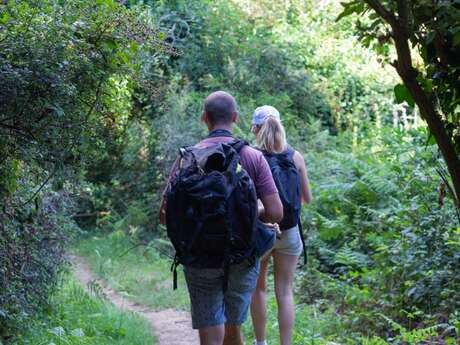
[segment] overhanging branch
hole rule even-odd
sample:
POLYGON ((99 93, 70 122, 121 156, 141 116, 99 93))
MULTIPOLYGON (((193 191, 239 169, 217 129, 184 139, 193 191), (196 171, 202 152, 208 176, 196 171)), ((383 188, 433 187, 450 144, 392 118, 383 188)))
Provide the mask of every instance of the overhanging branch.
POLYGON ((398 16, 398 20, 399 28, 401 32, 403 35, 404 39, 408 39, 409 37, 409 13, 410 15, 409 1, 405 0, 397 0, 398 16))
POLYGON ((374 11, 393 27, 393 26, 397 25, 397 20, 393 13, 386 9, 380 1, 376 0, 364 0, 374 11))

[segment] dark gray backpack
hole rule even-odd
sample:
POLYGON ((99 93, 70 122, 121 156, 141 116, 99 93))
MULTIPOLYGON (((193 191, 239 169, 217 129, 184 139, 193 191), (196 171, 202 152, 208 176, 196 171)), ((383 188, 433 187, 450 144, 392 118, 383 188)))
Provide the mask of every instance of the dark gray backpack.
POLYGON ((239 151, 248 143, 239 140, 228 143, 219 143, 206 148, 190 147, 180 149, 180 167, 171 180, 167 195, 166 221, 167 225, 167 233, 176 251, 176 256, 172 267, 174 274, 174 288, 176 288, 176 269, 178 264, 201 268, 223 268, 225 273, 228 274, 229 265, 241 262, 245 259, 255 257, 255 241, 257 214, 257 198, 253 182, 247 172, 241 167, 240 162, 239 151))
POLYGON ((281 231, 286 230, 298 225, 301 238, 304 250, 304 264, 307 260, 305 242, 300 219, 301 203, 300 176, 293 159, 295 151, 289 146, 283 153, 269 153, 265 151, 262 151, 270 167, 274 181, 278 190, 281 201, 283 205, 283 218, 279 225, 281 230, 281 231))

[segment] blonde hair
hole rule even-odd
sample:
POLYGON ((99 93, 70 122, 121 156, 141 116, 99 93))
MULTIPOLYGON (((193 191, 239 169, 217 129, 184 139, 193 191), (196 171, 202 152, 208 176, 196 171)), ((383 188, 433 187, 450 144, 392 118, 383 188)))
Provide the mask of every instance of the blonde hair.
POLYGON ((286 140, 286 136, 284 128, 280 121, 277 117, 270 115, 262 125, 256 135, 256 141, 258 146, 263 150, 272 153, 279 153, 283 152, 286 148, 287 144, 286 140))

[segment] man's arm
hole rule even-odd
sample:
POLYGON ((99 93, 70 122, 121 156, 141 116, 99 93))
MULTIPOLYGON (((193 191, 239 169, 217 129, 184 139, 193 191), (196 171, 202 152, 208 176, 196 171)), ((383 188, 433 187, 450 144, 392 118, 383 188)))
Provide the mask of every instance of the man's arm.
POLYGON ((166 197, 163 193, 162 200, 159 213, 159 220, 160 224, 165 225, 166 225, 166 197))
POLYGON ((172 177, 176 172, 179 166, 180 159, 181 158, 177 157, 171 169, 169 177, 168 177, 166 185, 162 194, 162 200, 159 212, 159 218, 160 224, 165 225, 166 225, 166 211, 167 201, 166 194, 172 177))
POLYGON ((260 199, 264 209, 259 208, 259 217, 263 222, 270 223, 280 223, 283 218, 283 206, 278 193, 267 195, 261 197, 260 199))

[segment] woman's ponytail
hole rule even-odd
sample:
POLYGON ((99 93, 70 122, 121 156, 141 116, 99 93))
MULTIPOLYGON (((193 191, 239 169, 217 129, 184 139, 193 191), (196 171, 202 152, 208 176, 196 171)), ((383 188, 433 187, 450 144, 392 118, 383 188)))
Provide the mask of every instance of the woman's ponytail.
POLYGON ((263 124, 257 134, 256 140, 258 145, 262 150, 273 153, 279 153, 285 150, 287 145, 286 141, 286 137, 284 128, 279 119, 274 116, 269 116, 263 124))

